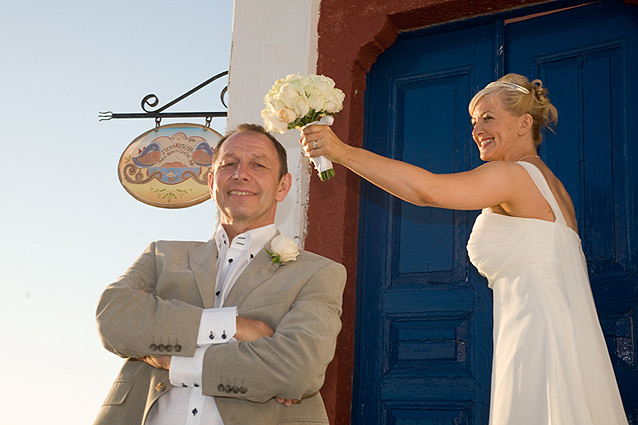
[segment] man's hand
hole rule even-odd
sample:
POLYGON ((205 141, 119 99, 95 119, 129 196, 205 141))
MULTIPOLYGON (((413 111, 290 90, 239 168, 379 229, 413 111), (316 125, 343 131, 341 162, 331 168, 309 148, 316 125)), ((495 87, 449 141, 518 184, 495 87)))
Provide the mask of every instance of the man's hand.
MULTIPOLYGON (((236 330, 235 339, 242 341, 254 341, 263 337, 271 337, 274 333, 273 329, 263 321, 245 318, 238 316, 236 319, 236 330)), ((284 406, 289 407, 294 403, 298 403, 299 401, 290 399, 286 399, 275 397, 276 401, 284 406)))
POLYGON ((281 404, 283 404, 287 407, 289 407, 293 404, 296 404, 300 402, 298 400, 284 399, 277 397, 275 397, 276 401, 281 404))
POLYGON ((160 356, 156 357, 150 356, 145 356, 137 359, 137 360, 145 362, 151 366, 155 368, 161 369, 170 370, 170 366, 172 357, 170 356, 160 356))
POLYGON ((236 319, 236 328, 235 339, 242 341, 254 341, 263 337, 271 337, 274 333, 273 329, 263 321, 245 318, 238 316, 236 319))

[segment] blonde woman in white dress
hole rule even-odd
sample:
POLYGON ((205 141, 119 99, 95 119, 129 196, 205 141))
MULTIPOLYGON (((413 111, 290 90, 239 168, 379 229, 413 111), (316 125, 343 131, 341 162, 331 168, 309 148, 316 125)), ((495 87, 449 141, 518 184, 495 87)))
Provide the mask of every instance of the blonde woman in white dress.
POLYGON ((540 80, 529 81, 522 75, 509 74, 485 87, 470 101, 469 110, 473 126, 473 139, 485 164, 470 171, 451 174, 434 174, 424 169, 344 144, 327 126, 312 126, 305 129, 301 142, 309 157, 324 155, 399 198, 416 205, 463 210, 483 209, 474 225, 467 247, 470 260, 487 279, 494 296, 494 347, 489 425, 626 425, 627 421, 594 304, 572 202, 563 185, 537 155, 537 148, 541 142, 541 130, 557 120, 557 111, 550 102, 540 80))

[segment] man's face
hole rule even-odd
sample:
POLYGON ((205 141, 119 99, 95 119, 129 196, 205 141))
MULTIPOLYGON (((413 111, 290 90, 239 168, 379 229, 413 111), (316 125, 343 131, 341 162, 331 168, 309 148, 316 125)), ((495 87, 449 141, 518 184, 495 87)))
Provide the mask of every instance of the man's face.
POLYGON ((223 143, 209 179, 209 186, 212 197, 220 209, 222 224, 238 225, 245 231, 274 223, 277 202, 283 201, 291 186, 291 177, 289 173, 279 179, 280 166, 278 156, 272 142, 265 135, 251 131, 242 131, 232 135, 223 143))

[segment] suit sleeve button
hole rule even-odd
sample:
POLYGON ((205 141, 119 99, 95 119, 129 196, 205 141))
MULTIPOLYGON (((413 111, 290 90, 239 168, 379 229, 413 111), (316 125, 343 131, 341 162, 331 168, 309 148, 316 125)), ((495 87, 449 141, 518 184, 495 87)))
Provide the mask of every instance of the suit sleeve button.
POLYGON ((224 392, 225 390, 225 388, 223 384, 219 384, 217 388, 219 390, 217 391, 224 392))
POLYGON ((175 344, 174 347, 175 352, 180 352, 182 350, 182 346, 178 344, 175 344))

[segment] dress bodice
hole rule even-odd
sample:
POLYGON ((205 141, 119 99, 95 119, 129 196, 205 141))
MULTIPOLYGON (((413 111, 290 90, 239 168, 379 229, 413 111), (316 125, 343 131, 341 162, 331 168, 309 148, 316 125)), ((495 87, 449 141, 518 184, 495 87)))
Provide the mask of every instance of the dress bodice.
POLYGON ((538 219, 509 216, 492 212, 490 208, 485 208, 476 220, 467 245, 467 249, 470 260, 482 275, 488 279, 490 287, 494 281, 514 273, 520 273, 521 269, 540 266, 544 267, 557 265, 559 261, 557 238, 556 232, 571 234, 575 244, 580 244, 580 240, 574 231, 566 225, 561 211, 548 185, 539 169, 527 162, 517 162, 526 169, 549 204, 556 218, 554 222, 538 219))

